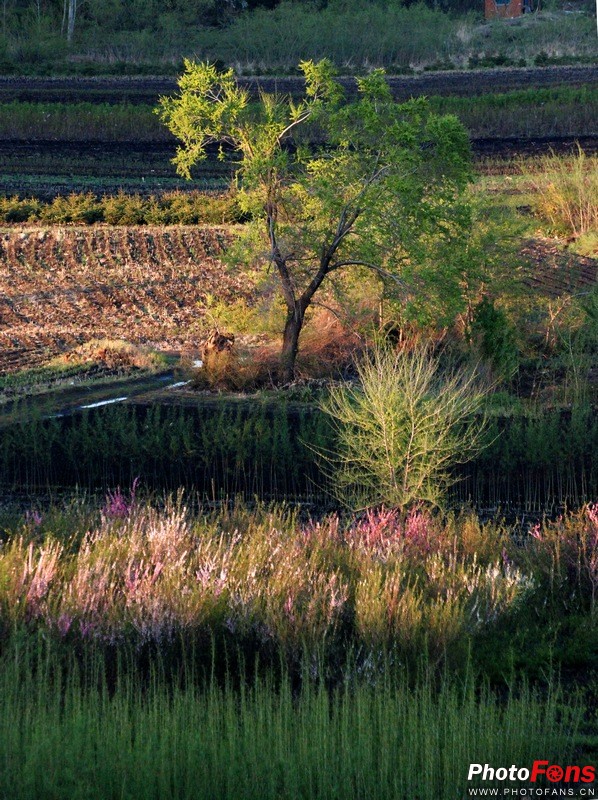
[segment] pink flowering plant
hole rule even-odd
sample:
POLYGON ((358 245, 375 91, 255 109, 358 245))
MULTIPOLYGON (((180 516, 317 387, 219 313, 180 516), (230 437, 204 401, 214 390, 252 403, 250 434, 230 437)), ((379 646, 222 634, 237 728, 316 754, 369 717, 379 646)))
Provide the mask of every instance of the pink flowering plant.
MULTIPOLYGON (((52 630, 57 637, 109 643, 162 646, 183 637, 214 636, 275 647, 288 655, 317 651, 324 643, 334 648, 353 646, 366 653, 389 648, 415 660, 425 652, 435 663, 507 619, 532 607, 541 611, 547 588, 564 603, 574 601, 594 618, 598 588, 598 507, 589 506, 578 514, 534 527, 524 542, 516 544, 502 525, 483 524, 472 514, 442 516, 416 507, 404 514, 388 508, 371 509, 347 519, 335 515, 304 523, 286 509, 238 508, 192 515, 179 498, 159 510, 128 497, 126 515, 106 513, 106 506, 88 529, 61 543, 48 532, 40 543, 33 532, 16 534, 0 547, 0 617, 4 631, 22 626, 52 630)), ((124 509, 120 500, 111 508, 124 509)))

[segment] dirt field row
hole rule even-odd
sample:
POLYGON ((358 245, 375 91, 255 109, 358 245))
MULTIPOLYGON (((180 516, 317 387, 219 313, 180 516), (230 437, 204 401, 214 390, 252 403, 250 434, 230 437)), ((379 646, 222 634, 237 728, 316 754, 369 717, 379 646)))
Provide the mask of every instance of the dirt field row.
MULTIPOLYGON (((173 228, 55 228, 6 230, 0 236, 0 373, 40 365, 52 357, 93 339, 117 338, 167 351, 178 352, 198 346, 202 334, 201 325, 208 295, 223 301, 253 297, 254 286, 242 273, 233 274, 220 260, 231 236, 231 231, 224 228, 177 227, 173 228)), ((527 243, 523 254, 532 265, 527 282, 530 289, 550 298, 594 286, 598 280, 598 260, 564 255, 549 241, 527 243)))
MULTIPOLYGON (((389 76, 389 82, 396 99, 406 99, 415 95, 469 95, 504 92, 522 89, 568 86, 598 85, 598 65, 585 65, 467 70, 457 70, 445 72, 426 72, 415 75, 389 76)), ((1 76, 0 81, 0 101, 52 102, 155 103, 159 96, 172 93, 176 87, 175 78, 166 77, 30 77, 1 76)), ((293 95, 301 93, 304 81, 299 76, 241 78, 241 83, 256 93, 259 89, 293 95)), ((342 77, 341 81, 350 95, 356 90, 353 77, 342 77)))
POLYGON ((242 275, 234 275, 219 261, 230 235, 225 229, 153 228, 133 229, 119 228, 30 230, 5 232, 0 239, 0 373, 37 365, 51 357, 92 339, 121 338, 133 343, 146 344, 165 350, 179 350, 183 347, 193 347, 200 337, 200 321, 209 294, 224 300, 251 296, 252 286, 242 275))
POLYGON ((550 240, 530 240, 522 247, 521 254, 531 264, 525 283, 532 291, 553 299, 567 295, 589 290, 598 284, 598 259, 580 256, 564 252, 550 240))

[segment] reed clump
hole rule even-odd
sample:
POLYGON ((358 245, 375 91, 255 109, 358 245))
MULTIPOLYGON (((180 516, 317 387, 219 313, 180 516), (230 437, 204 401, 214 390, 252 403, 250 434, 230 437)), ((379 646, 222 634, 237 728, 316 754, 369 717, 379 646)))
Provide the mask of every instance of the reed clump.
POLYGON ((587 154, 579 147, 577 154, 569 158, 551 154, 540 159, 533 172, 527 176, 534 188, 536 195, 536 210, 538 215, 550 228, 551 232, 577 238, 596 231, 598 227, 598 158, 587 154))

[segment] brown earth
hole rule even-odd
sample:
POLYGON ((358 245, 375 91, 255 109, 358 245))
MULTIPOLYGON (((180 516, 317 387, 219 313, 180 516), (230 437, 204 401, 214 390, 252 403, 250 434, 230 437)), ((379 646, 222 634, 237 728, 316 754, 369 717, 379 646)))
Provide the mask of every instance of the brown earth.
POLYGON ((0 235, 0 373, 38 365, 87 341, 98 339, 121 339, 167 351, 200 344, 201 321, 209 294, 225 301, 250 296, 253 288, 247 278, 226 268, 220 259, 232 233, 229 229, 188 227, 164 228, 119 228, 97 227, 92 229, 56 228, 49 229, 12 230, 0 235))
MULTIPOLYGON (((55 355, 69 352, 89 341, 114 338, 171 352, 199 349, 205 332, 204 315, 209 294, 223 302, 254 297, 254 286, 246 276, 225 266, 221 259, 233 229, 208 227, 95 227, 83 228, 12 228, 0 233, 0 373, 41 365, 55 355)), ((563 251, 554 240, 529 240, 521 252, 534 267, 528 271, 527 286, 536 293, 552 298, 592 288, 598 281, 598 259, 577 256, 563 251)))

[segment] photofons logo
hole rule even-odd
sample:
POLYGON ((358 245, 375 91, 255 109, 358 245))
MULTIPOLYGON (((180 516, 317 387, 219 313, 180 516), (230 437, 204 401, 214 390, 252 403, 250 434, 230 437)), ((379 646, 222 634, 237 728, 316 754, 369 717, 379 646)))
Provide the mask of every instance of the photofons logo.
POLYGON ((520 798, 549 797, 568 797, 589 798, 596 797, 596 771, 595 767, 571 765, 563 766, 544 760, 535 760, 530 768, 514 766, 496 768, 488 764, 469 764, 468 781, 479 784, 468 789, 468 797, 516 797, 520 798), (501 786, 496 784, 515 782, 519 785, 501 786), (480 783, 492 783, 493 787, 479 787, 480 783))

